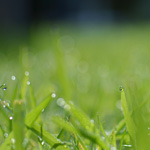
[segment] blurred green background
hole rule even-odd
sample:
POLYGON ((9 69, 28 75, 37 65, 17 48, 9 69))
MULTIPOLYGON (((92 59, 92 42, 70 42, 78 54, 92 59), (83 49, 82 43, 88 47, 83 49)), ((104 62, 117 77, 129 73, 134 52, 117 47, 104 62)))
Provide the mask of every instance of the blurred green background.
MULTIPOLYGON (((7 91, 4 92, 6 98, 11 101, 11 94, 14 90, 14 85, 18 82, 21 86, 22 79, 26 70, 30 72, 30 81, 32 84, 37 102, 38 104, 44 96, 51 92, 56 92, 58 97, 62 97, 67 101, 71 100, 85 112, 88 114, 91 119, 95 118, 97 113, 99 113, 105 125, 108 130, 115 126, 122 117, 119 87, 122 85, 129 89, 127 94, 130 108, 132 110, 149 96, 148 88, 150 79, 149 74, 149 60, 150 54, 149 50, 150 46, 149 42, 150 36, 150 29, 148 24, 134 25, 125 24, 123 25, 114 25, 86 27, 80 26, 75 27, 65 24, 66 25, 57 26, 46 24, 35 27, 32 27, 30 31, 30 36, 21 38, 16 35, 8 37, 2 42, 0 54, 1 58, 0 61, 1 67, 0 72, 1 84, 6 83, 8 87, 7 91), (18 79, 14 81, 11 78, 14 75, 18 79)), ((62 110, 55 104, 53 104, 48 112, 55 114, 59 113, 58 109, 62 110)), ((149 114, 149 110, 147 108, 145 114, 149 114)))

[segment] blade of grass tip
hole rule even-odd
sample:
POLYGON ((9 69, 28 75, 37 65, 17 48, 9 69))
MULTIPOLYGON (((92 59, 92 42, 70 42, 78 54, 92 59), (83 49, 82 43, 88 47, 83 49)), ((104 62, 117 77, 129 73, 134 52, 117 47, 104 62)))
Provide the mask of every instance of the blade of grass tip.
POLYGON ((25 128, 24 124, 25 110, 24 101, 22 100, 15 100, 13 104, 14 108, 13 106, 14 113, 13 120, 13 129, 15 142, 15 146, 16 150, 23 150, 24 148, 22 142, 23 144, 24 136, 24 126, 25 128))
POLYGON ((29 78, 29 73, 30 72, 26 71, 25 74, 24 78, 23 78, 21 90, 20 94, 22 95, 20 95, 21 97, 19 98, 24 99, 25 98, 27 87, 28 83, 27 85, 29 78))
POLYGON ((41 114, 42 110, 46 108, 49 103, 52 99, 52 97, 51 96, 47 96, 49 97, 45 97, 47 98, 36 107, 36 108, 26 115, 25 120, 26 125, 29 127, 33 126, 32 125, 39 116, 41 114))
POLYGON ((100 130, 107 141, 109 143, 108 137, 105 132, 103 127, 100 121, 99 114, 97 114, 97 118, 100 130))
POLYGON ((64 132, 64 129, 62 128, 57 137, 59 139, 60 139, 64 132))
POLYGON ((120 149, 118 150, 122 150, 122 146, 124 138, 124 137, 126 134, 126 129, 123 133, 122 137, 121 138, 120 145, 120 149))
POLYGON ((134 146, 136 146, 136 144, 135 139, 136 141, 135 132, 135 125, 131 117, 129 112, 127 103, 124 90, 123 88, 120 89, 121 93, 121 100, 123 111, 123 113, 124 115, 127 128, 128 131, 131 138, 134 142, 134 146))

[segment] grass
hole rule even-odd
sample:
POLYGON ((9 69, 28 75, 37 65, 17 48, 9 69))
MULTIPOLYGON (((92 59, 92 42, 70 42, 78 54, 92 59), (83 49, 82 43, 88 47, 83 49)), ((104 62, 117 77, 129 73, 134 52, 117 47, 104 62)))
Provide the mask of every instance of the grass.
POLYGON ((69 27, 53 28, 48 25, 31 28, 30 36, 26 37, 28 41, 16 37, 16 36, 5 39, 1 47, 0 56, 0 62, 1 66, 0 73, 0 99, 0 150, 15 150, 47 150, 51 149, 64 150, 121 150, 148 150, 150 146, 150 118, 150 93, 149 95, 150 72, 149 68, 150 62, 150 45, 149 41, 150 37, 150 29, 148 25, 142 25, 134 26, 130 25, 118 26, 95 27, 91 28, 81 27, 69 27))

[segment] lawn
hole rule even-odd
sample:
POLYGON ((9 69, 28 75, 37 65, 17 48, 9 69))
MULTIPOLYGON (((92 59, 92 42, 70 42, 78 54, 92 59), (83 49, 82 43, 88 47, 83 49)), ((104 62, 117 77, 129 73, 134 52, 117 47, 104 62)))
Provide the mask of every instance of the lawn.
POLYGON ((130 25, 126 24, 122 25, 92 26, 71 26, 67 25, 55 26, 47 25, 35 26, 31 27, 29 32, 25 37, 17 33, 9 35, 1 36, 0 59, 0 150, 47 150, 51 149, 70 150, 128 150, 148 150, 150 146, 150 94, 149 90, 150 80, 150 29, 149 24, 130 25))

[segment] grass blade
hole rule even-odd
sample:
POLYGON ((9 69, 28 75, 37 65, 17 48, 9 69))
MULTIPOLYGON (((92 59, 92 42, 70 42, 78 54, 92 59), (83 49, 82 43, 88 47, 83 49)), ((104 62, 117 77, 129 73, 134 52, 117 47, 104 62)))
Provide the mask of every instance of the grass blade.
MULTIPOLYGON (((43 128, 42 131, 42 139, 46 141, 46 142, 52 146, 55 144, 60 144, 62 143, 58 140, 56 139, 58 138, 56 138, 43 128)), ((41 136, 41 126, 35 123, 31 128, 29 126, 28 129, 29 129, 39 136, 41 136)))
POLYGON ((102 140, 101 136, 99 134, 99 130, 95 127, 93 123, 91 123, 91 121, 82 111, 77 108, 72 104, 70 102, 70 109, 69 111, 74 118, 73 117, 72 122, 74 126, 78 131, 80 134, 89 139, 95 143, 96 143, 102 147, 103 148, 107 150, 109 149, 109 147, 107 141, 102 140), (74 120, 75 118, 76 120, 76 121, 74 120))
POLYGON ((136 144, 135 139, 136 141, 135 132, 135 125, 131 117, 129 112, 127 103, 124 90, 122 87, 121 92, 121 101, 124 115, 127 128, 128 131, 132 141, 134 141, 134 145, 136 148, 136 145, 135 142, 136 144))
POLYGON ((51 96, 48 96, 45 100, 38 105, 34 110, 27 114, 25 120, 25 124, 29 127, 33 126, 32 125, 39 116, 41 114, 42 110, 46 108, 49 103, 52 99, 51 96))
POLYGON ((25 110, 24 101, 22 100, 15 100, 13 105, 14 107, 14 111, 13 126, 13 131, 15 140, 15 144, 16 150, 23 150, 24 148, 22 142, 23 144, 24 136, 24 122, 25 110))
POLYGON ((107 141, 108 142, 109 142, 108 138, 101 123, 100 120, 99 115, 97 115, 97 118, 100 130, 107 141))

